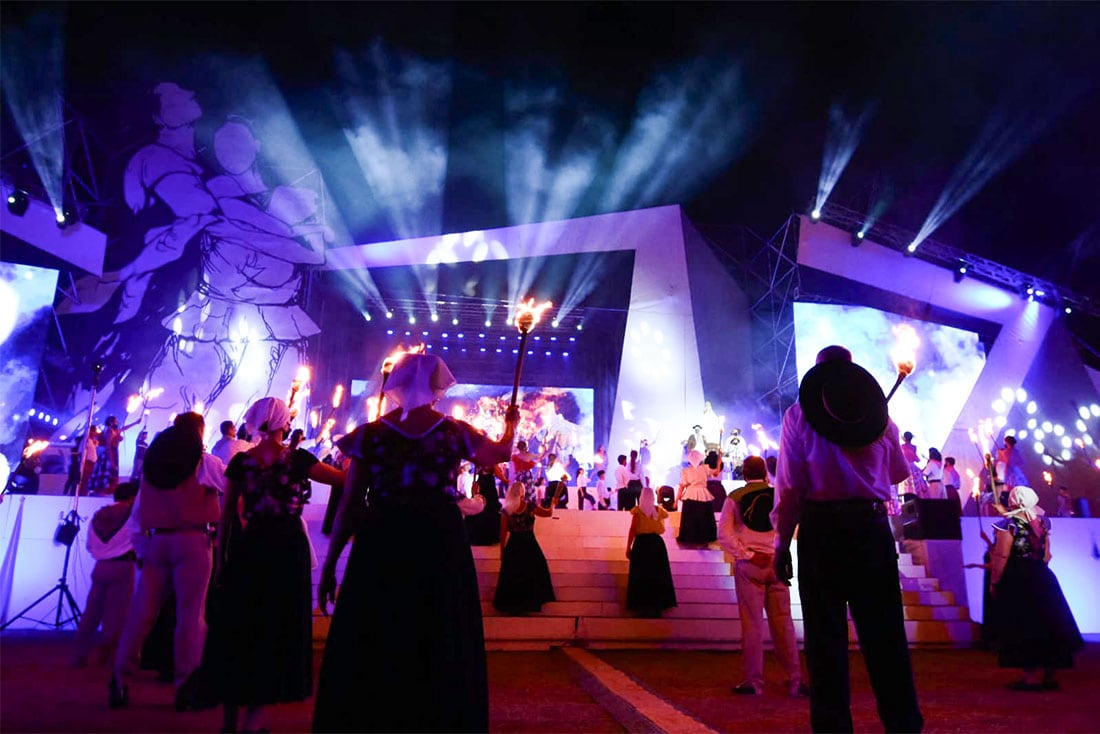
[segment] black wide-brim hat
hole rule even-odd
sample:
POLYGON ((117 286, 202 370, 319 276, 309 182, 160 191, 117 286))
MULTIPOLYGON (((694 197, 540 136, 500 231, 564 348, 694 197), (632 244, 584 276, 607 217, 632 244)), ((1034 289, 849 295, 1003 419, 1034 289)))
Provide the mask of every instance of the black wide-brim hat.
POLYGON ((172 489, 178 486, 195 472, 202 456, 203 448, 201 439, 194 430, 171 426, 158 434, 154 439, 146 451, 143 464, 143 479, 154 487, 162 489, 172 489))
POLYGON ((889 418, 886 399, 880 385, 867 370, 849 361, 836 360, 817 364, 805 374, 799 389, 799 401, 803 415, 813 429, 831 443, 846 447, 861 447, 871 444, 885 432, 889 418))

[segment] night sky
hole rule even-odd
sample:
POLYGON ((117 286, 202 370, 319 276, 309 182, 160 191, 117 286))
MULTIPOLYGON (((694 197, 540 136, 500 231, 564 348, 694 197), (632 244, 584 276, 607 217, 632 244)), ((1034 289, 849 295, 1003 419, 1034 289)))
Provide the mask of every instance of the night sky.
MULTIPOLYGON (((985 161, 996 172, 931 238, 1100 299, 1100 3, 813 3, 182 3, 96 3, 68 3, 65 20, 66 96, 110 148, 125 149, 139 136, 132 101, 149 83, 170 78, 201 88, 203 55, 261 56, 267 64, 357 243, 395 237, 363 201, 370 194, 340 166, 352 153, 339 147, 344 120, 331 103, 341 95, 335 51, 364 56, 379 42, 388 55, 450 65, 454 85, 445 118, 449 155, 441 227, 445 232, 511 225, 504 202, 501 147, 494 133, 510 123, 501 90, 554 88, 550 161, 567 133, 590 116, 600 119, 621 142, 650 90, 679 83, 683 69, 694 69, 698 82, 691 103, 705 108, 708 73, 735 67, 743 119, 702 123, 696 146, 684 152, 699 164, 681 163, 677 183, 631 201, 640 205, 680 204, 699 225, 745 225, 766 239, 792 212, 808 212, 815 193, 833 103, 853 114, 871 105, 863 136, 830 201, 861 212, 884 201, 883 222, 916 232, 954 172, 991 120, 1012 123, 985 161), (723 140, 725 154, 712 157, 723 140)), ((10 2, 3 7, 6 34, 44 6, 10 2)), ((590 190, 607 190, 610 160, 601 159, 590 190)), ((575 216, 600 212, 601 196, 582 197, 575 216)), ((204 110, 232 112, 233 99, 207 99, 204 110)), ((4 150, 14 145, 6 124, 4 150)), ((691 114, 677 120, 690 129, 691 114)))

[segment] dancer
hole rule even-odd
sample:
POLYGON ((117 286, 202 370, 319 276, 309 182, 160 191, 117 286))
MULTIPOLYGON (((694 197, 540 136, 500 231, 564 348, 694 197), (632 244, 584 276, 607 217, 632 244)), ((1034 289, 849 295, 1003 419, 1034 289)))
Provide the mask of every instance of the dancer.
POLYGON ((387 383, 386 397, 398 406, 379 420, 360 426, 339 441, 340 452, 351 458, 348 475, 318 587, 318 603, 323 614, 336 595, 336 563, 353 532, 355 537, 325 648, 317 692, 313 726, 316 731, 486 731, 488 727, 488 690, 481 608, 475 565, 452 488, 462 459, 491 466, 508 460, 519 413, 509 408, 502 438, 496 442, 470 425, 437 412, 432 406, 456 381, 444 362, 433 354, 406 354, 398 361, 387 383))
POLYGON ((473 491, 485 501, 483 512, 467 516, 465 522, 468 537, 471 545, 487 546, 496 545, 499 541, 501 509, 501 503, 496 484, 500 474, 498 466, 482 466, 477 469, 473 491))
POLYGON ((930 499, 947 499, 944 481, 944 470, 941 452, 936 448, 932 447, 928 451, 929 457, 922 471, 927 487, 925 498, 930 499))
POLYGON ((344 483, 344 472, 322 463, 308 451, 282 445, 290 430, 291 411, 281 399, 267 396, 255 402, 245 414, 245 422, 260 439, 256 445, 233 456, 225 472, 229 482, 217 537, 230 538, 230 529, 239 523, 242 529, 227 548, 219 544, 220 584, 224 594, 217 639, 223 644, 219 664, 214 664, 215 691, 224 704, 224 730, 261 731, 264 705, 302 700, 312 695, 312 636, 311 553, 301 513, 311 494, 310 479, 333 486, 344 483), (238 721, 239 706, 247 707, 242 719, 238 721))
POLYGON ((1003 518, 994 523, 996 534, 991 561, 991 588, 996 599, 996 641, 1000 667, 1023 668, 1023 677, 1008 686, 1021 692, 1059 689, 1055 671, 1073 667, 1073 655, 1085 645, 1056 577, 1050 569, 1050 521, 1041 514, 1036 493, 1027 486, 1015 486, 1009 493, 1009 509, 1003 518))
POLYGON ((713 541, 718 537, 714 514, 713 498, 707 487, 707 482, 713 471, 709 466, 703 463, 705 456, 697 448, 688 453, 689 466, 681 470, 681 479, 678 489, 677 499, 681 504, 681 513, 679 533, 676 542, 690 544, 705 544, 713 541))
MULTIPOLYGON (((500 533, 501 549, 501 562, 493 605, 497 610, 509 615, 519 615, 540 611, 544 603, 556 601, 547 562, 534 533, 535 517, 552 517, 558 495, 551 496, 549 504, 542 506, 524 499, 522 483, 515 482, 509 488, 503 508, 500 533)), ((558 494, 565 490, 564 484, 559 484, 558 494)))
POLYGON ((664 521, 668 516, 666 509, 656 506, 656 496, 652 487, 644 487, 641 492, 639 504, 631 510, 632 519, 627 538, 626 556, 629 560, 629 568, 626 601, 627 609, 644 617, 658 618, 664 610, 678 605, 666 547, 662 536, 665 529, 664 521))

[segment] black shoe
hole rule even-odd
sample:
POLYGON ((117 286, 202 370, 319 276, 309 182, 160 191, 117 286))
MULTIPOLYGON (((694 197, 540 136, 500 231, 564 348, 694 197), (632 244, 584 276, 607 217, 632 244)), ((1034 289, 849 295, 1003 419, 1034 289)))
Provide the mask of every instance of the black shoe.
POLYGON ((108 705, 110 709, 114 709, 125 708, 128 704, 128 686, 119 686, 114 677, 109 680, 109 688, 108 705))

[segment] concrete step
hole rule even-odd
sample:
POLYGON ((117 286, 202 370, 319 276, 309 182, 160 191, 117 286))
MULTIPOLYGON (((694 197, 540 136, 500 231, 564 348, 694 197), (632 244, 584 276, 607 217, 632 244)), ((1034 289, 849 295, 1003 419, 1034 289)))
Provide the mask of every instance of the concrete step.
MULTIPOLYGON (((560 573, 596 573, 626 575, 629 569, 629 564, 626 558, 619 560, 587 559, 583 560, 548 557, 547 561, 552 575, 560 573)), ((730 576, 731 570, 728 563, 720 561, 669 561, 674 579, 687 575, 730 576)), ((474 560, 478 573, 499 573, 500 559, 484 558, 474 560)))

